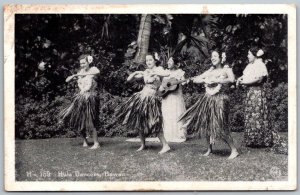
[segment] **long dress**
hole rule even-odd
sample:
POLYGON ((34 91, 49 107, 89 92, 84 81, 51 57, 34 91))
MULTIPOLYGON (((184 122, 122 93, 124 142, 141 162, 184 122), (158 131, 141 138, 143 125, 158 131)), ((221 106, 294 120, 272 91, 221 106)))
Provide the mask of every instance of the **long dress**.
MULTIPOLYGON (((60 112, 59 116, 60 120, 66 122, 72 127, 76 129, 85 136, 91 135, 92 131, 98 127, 99 123, 99 97, 97 91, 97 83, 94 75, 87 75, 85 76, 79 76, 77 82, 79 88, 79 92, 74 95, 72 103, 68 105, 60 112)), ((91 67, 89 71, 93 71, 93 69, 98 69, 95 67, 91 67)), ((82 69, 79 73, 83 73, 82 69)))
MULTIPOLYGON (((287 141, 280 137, 279 133, 271 127, 268 116, 269 114, 269 110, 267 104, 266 92, 263 86, 263 82, 259 83, 255 83, 247 86, 248 89, 246 94, 245 103, 245 120, 244 141, 246 146, 253 147, 271 147, 271 150, 277 153, 284 154, 288 154, 288 146, 287 141)), ((268 72, 265 63, 260 59, 255 59, 254 63, 248 64, 243 72, 243 80, 250 80, 254 77, 262 77, 266 78, 268 76, 268 72)))
MULTIPOLYGON (((196 132, 202 137, 209 138, 211 144, 215 143, 215 139, 222 139, 230 136, 230 131, 228 126, 229 98, 227 92, 228 84, 205 84, 206 91, 205 94, 200 96, 198 101, 185 112, 179 119, 179 121, 183 121, 188 130, 196 132)), ((226 71, 231 71, 231 69, 227 66, 217 72, 212 68, 206 72, 206 81, 214 77, 227 77, 226 71)))
MULTIPOLYGON (((186 139, 186 129, 183 125, 183 121, 178 121, 178 118, 186 111, 185 104, 182 91, 182 87, 180 84, 176 90, 170 93, 164 98, 162 100, 162 105, 163 127, 163 131, 165 139, 169 142, 184 142, 186 139)), ((170 76, 166 77, 164 77, 164 79, 175 78, 179 81, 184 80, 184 76, 185 72, 180 69, 178 69, 174 71, 168 71, 170 72, 170 76)))
MULTIPOLYGON (((247 86, 247 91, 245 101, 245 120, 244 139, 246 146, 264 147, 273 146, 273 131, 270 127, 268 119, 268 111, 266 95, 265 91, 263 88, 263 83, 255 83, 247 86)), ((248 64, 243 72, 243 80, 253 79, 255 77, 268 77, 268 74, 266 66, 261 59, 257 59, 252 63, 248 64)))
POLYGON ((152 135, 157 135, 162 129, 162 124, 163 122, 161 110, 161 102, 159 98, 156 94, 158 88, 161 82, 159 76, 154 76, 148 75, 153 71, 165 71, 160 67, 156 67, 152 69, 154 70, 149 69, 145 70, 143 79, 145 84, 142 90, 134 94, 125 102, 119 106, 116 110, 116 116, 118 121, 122 122, 123 125, 126 125, 127 129, 133 130, 144 133, 145 136, 152 135))

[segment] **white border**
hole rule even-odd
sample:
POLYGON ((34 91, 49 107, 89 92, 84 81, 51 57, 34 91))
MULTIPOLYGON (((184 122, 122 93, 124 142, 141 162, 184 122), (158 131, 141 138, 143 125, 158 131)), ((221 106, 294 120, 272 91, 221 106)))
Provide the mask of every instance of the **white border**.
POLYGON ((208 4, 204 5, 196 4, 151 4, 129 5, 100 5, 91 4, 87 5, 6 5, 4 9, 4 94, 5 92, 4 102, 5 152, 5 190, 10 191, 134 191, 186 190, 190 191, 199 190, 295 190, 297 185, 297 161, 296 147, 297 143, 296 138, 296 48, 296 9, 295 5, 278 4, 270 4, 266 5, 260 4, 208 4), (76 13, 80 14, 85 13, 93 14, 102 13, 121 14, 146 13, 170 13, 174 14, 178 13, 195 14, 235 14, 239 13, 246 14, 288 14, 288 107, 289 111, 288 122, 289 151, 288 160, 288 181, 256 182, 230 182, 226 181, 214 182, 15 182, 15 141, 14 137, 15 127, 14 123, 15 119, 15 111, 14 107, 15 93, 15 74, 14 33, 14 14, 18 13, 76 13))

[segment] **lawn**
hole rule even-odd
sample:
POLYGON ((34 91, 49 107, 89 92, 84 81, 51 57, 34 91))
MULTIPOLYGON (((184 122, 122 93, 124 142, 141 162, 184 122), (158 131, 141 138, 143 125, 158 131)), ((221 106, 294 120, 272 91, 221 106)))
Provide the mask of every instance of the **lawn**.
POLYGON ((213 148, 214 150, 212 155, 208 157, 201 156, 201 153, 205 152, 205 140, 191 139, 183 143, 170 144, 172 150, 166 154, 160 155, 158 153, 161 148, 159 143, 151 142, 147 143, 148 147, 145 151, 138 152, 134 151, 139 148, 139 143, 133 142, 125 142, 126 138, 116 137, 111 138, 103 137, 99 138, 101 144, 101 148, 96 150, 90 150, 81 146, 81 140, 78 138, 69 138, 30 140, 16 140, 16 180, 19 181, 256 181, 287 180, 288 155, 275 154, 265 149, 249 148, 242 146, 243 133, 233 133, 233 137, 239 149, 240 155, 236 159, 230 160, 226 160, 230 152, 228 146, 221 142, 217 142, 213 148), (279 171, 274 173, 274 169, 279 171))

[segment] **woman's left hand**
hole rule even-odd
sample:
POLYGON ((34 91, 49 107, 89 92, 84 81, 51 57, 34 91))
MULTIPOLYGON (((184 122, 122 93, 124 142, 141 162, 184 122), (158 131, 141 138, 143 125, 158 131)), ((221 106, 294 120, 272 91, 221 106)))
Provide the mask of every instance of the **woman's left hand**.
POLYGON ((205 81, 205 83, 210 84, 219 83, 219 79, 209 79, 205 81))
POLYGON ((158 75, 154 72, 150 72, 149 75, 151 77, 158 75))
POLYGON ((143 71, 136 71, 134 72, 137 76, 137 74, 143 74, 145 72, 143 71))

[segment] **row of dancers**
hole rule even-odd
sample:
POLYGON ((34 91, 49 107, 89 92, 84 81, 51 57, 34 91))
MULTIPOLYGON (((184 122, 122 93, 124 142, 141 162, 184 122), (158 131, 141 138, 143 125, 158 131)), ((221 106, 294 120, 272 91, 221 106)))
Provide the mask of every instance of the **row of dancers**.
MULTIPOLYGON (((232 69, 225 63, 226 59, 226 55, 217 50, 212 51, 211 56, 211 67, 200 75, 187 79, 184 76, 185 72, 177 67, 178 61, 175 57, 170 57, 168 61, 168 70, 158 65, 158 59, 154 53, 150 53, 146 55, 146 70, 142 71, 136 71, 128 76, 127 81, 140 80, 144 80, 144 86, 142 90, 134 94, 126 101, 117 107, 115 115, 117 120, 131 130, 137 130, 141 141, 141 147, 136 151, 143 151, 146 147, 146 143, 145 138, 151 135, 157 136, 162 144, 162 148, 158 154, 166 153, 171 149, 168 142, 182 142, 186 140, 186 134, 187 130, 198 132, 202 137, 206 138, 207 146, 207 151, 202 155, 209 156, 212 151, 212 146, 216 140, 222 140, 231 148, 231 153, 228 159, 233 159, 239 155, 230 131, 228 118, 229 114, 229 98, 227 89, 231 83, 236 82, 237 85, 247 85, 249 89, 253 88, 251 93, 246 95, 249 97, 248 108, 254 103, 256 107, 260 106, 257 111, 257 115, 250 114, 246 114, 245 135, 245 141, 248 146, 260 144, 267 146, 271 143, 272 139, 268 142, 268 133, 264 132, 262 137, 262 131, 268 131, 267 124, 264 116, 265 104, 263 95, 259 96, 257 92, 264 78, 268 76, 266 66, 262 59, 264 53, 261 49, 254 47, 249 50, 248 55, 249 63, 240 78, 236 79, 232 69), (201 95, 196 103, 186 110, 181 86, 190 82, 205 85, 205 94, 201 95), (158 95, 158 91, 162 90, 162 82, 167 81, 171 78, 180 82, 173 84, 177 87, 162 98, 158 95), (252 102, 254 96, 258 102, 252 102), (252 125, 254 119, 256 124, 252 125)), ((81 69, 78 73, 67 78, 66 83, 76 78, 79 89, 79 93, 76 94, 71 104, 66 107, 61 111, 60 116, 61 120, 67 120, 72 127, 77 129, 82 133, 84 147, 88 146, 86 137, 86 133, 90 131, 93 136, 94 145, 90 149, 95 149, 100 146, 98 140, 96 127, 99 122, 99 95, 97 92, 97 83, 94 77, 101 72, 94 66, 89 66, 93 61, 93 57, 89 55, 80 55, 79 60, 81 69)))

